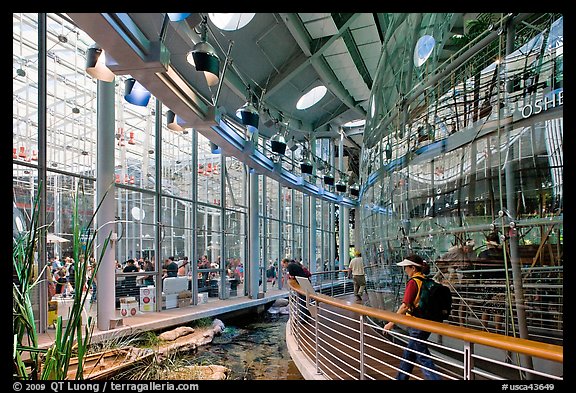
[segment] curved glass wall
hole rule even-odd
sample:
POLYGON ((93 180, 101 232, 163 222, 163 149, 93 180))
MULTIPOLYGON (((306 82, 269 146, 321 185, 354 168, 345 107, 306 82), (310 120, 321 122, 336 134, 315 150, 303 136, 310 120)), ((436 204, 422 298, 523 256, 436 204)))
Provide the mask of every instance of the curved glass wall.
MULTIPOLYGON (((367 274, 370 305, 396 311, 403 295, 405 275, 397 263, 407 254, 418 253, 431 264, 431 275, 453 288, 454 303, 449 323, 555 343, 562 343, 563 277, 563 17, 555 14, 531 14, 527 16, 480 15, 471 25, 482 26, 451 61, 436 67, 432 61, 436 48, 426 63, 418 67, 410 63, 411 70, 404 70, 405 84, 399 82, 390 71, 397 60, 384 50, 371 97, 371 112, 367 122, 361 169, 362 191, 358 212, 367 274), (496 266, 488 266, 479 259, 479 254, 488 247, 488 234, 498 233, 504 260, 496 266), (492 280, 486 279, 488 267, 493 270, 492 280)), ((444 42, 442 23, 428 29, 423 22, 415 31, 414 44, 421 35, 429 34, 438 42, 444 42)), ((408 43, 405 52, 411 52, 408 43)))

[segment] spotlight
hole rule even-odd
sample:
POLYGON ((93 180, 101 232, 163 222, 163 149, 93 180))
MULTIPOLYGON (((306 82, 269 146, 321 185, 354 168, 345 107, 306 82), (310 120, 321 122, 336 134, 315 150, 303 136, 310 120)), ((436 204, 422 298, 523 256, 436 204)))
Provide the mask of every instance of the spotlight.
POLYGON ((325 184, 333 187, 335 179, 333 172, 330 170, 329 166, 326 170, 326 171, 323 178, 325 184))
POLYGON ((241 120, 242 124, 246 126, 249 132, 253 133, 258 130, 259 122, 259 113, 252 103, 249 101, 236 111, 236 116, 241 120))
POLYGON ((168 110, 166 114, 167 127, 171 130, 175 131, 179 131, 181 132, 185 130, 181 125, 179 122, 179 118, 172 110, 168 110))
POLYGON ((304 174, 312 174, 313 168, 313 163, 310 158, 309 150, 305 150, 304 152, 303 159, 300 164, 301 172, 304 174))
POLYGON ((207 80, 208 86, 216 86, 219 82, 219 73, 220 61, 213 47, 206 41, 207 25, 207 21, 204 17, 201 23, 201 41, 195 44, 192 50, 187 54, 187 61, 195 67, 196 71, 203 71, 207 80))
POLYGON ((134 105, 146 107, 151 97, 151 93, 142 85, 138 81, 133 78, 127 78, 125 81, 124 97, 126 101, 134 105))
POLYGON ((112 72, 106 65, 105 58, 106 60, 105 52, 100 48, 94 45, 87 49, 86 56, 86 72, 91 76, 99 80, 107 82, 112 82, 116 76, 112 72))
POLYGON ((284 155, 286 150, 286 146, 287 146, 285 138, 280 132, 279 132, 272 136, 271 141, 271 147, 273 152, 279 154, 284 155))
POLYGON ((358 197, 359 195, 359 191, 360 187, 359 186, 356 182, 351 185, 350 186, 350 194, 355 197, 358 197))
POLYGON ((212 142, 210 142, 210 146, 212 154, 220 154, 221 152, 221 150, 219 146, 212 142))
POLYGON ((178 22, 184 20, 189 16, 192 14, 190 13, 167 13, 169 20, 173 22, 178 22))
POLYGON ((296 151, 294 150, 298 149, 298 145, 293 135, 292 138, 288 141, 287 146, 291 151, 296 151))
POLYGON ((347 181, 342 178, 340 178, 336 183, 336 191, 341 192, 346 192, 347 186, 347 181))

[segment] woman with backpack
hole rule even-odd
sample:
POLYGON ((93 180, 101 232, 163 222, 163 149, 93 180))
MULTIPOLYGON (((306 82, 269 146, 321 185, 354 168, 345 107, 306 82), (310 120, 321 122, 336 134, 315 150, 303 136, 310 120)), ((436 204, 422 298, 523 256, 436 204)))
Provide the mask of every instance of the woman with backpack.
MULTIPOLYGON (((408 380, 414 368, 414 362, 419 364, 426 380, 441 380, 440 375, 435 372, 436 368, 431 358, 427 344, 425 342, 429 337, 431 333, 413 328, 407 327, 408 333, 411 338, 408 343, 407 347, 403 353, 403 359, 400 364, 397 380, 408 380)), ((396 312, 399 314, 413 315, 412 313, 419 301, 423 280, 427 272, 429 272, 429 266, 419 255, 413 254, 395 265, 402 266, 409 279, 407 282, 402 303, 396 312), (413 279, 416 277, 421 277, 421 280, 413 279)), ((391 321, 384 326, 384 332, 390 330, 394 327, 395 323, 391 321)))

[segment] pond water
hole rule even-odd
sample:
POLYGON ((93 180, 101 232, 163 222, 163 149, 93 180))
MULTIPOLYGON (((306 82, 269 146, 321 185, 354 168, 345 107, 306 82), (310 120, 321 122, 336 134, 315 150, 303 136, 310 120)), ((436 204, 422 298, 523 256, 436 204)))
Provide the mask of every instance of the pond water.
POLYGON ((234 380, 304 380, 290 356, 286 344, 285 332, 288 315, 264 313, 253 314, 228 320, 222 319, 225 326, 223 333, 219 336, 215 336, 211 344, 198 347, 193 360, 194 364, 216 364, 228 367, 232 371, 227 379, 234 380))

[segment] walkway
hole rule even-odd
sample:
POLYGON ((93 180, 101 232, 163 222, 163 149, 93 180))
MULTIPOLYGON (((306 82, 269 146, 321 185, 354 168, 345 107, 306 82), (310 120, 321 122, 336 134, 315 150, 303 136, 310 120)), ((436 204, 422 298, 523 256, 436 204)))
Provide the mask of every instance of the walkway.
MULTIPOLYGON (((296 338, 291 330, 292 324, 287 324, 286 333, 288 348, 291 356, 305 379, 312 380, 343 380, 360 379, 360 354, 357 350, 360 337, 358 325, 358 316, 351 311, 347 311, 323 304, 319 317, 318 332, 319 342, 318 347, 311 337, 315 336, 306 331, 315 329, 313 317, 303 326, 297 327, 302 330, 297 333, 301 339, 300 344, 306 348, 299 347, 296 338), (319 365, 320 372, 316 372, 316 365, 305 356, 305 353, 317 355, 320 363, 329 364, 331 370, 337 369, 341 371, 337 375, 319 365)), ((388 344, 387 337, 383 335, 381 330, 376 330, 365 325, 364 338, 364 371, 368 379, 395 379, 397 373, 396 369, 385 364, 390 364, 398 367, 403 350, 403 346, 399 347, 388 344), (387 352, 384 359, 382 350, 387 352), (383 374, 390 377, 384 378, 383 374), (375 348, 381 349, 377 352, 375 348)), ((358 305, 353 294, 349 294, 338 298, 352 305, 358 305)), ((424 378, 420 368, 416 365, 412 373, 420 378, 424 378)))
MULTIPOLYGON (((216 317, 223 314, 260 306, 267 304, 281 298, 287 298, 289 291, 285 288, 281 290, 275 289, 268 289, 263 298, 253 299, 246 296, 231 297, 227 299, 209 298, 208 302, 203 304, 193 305, 182 308, 175 308, 158 312, 138 312, 135 316, 129 317, 124 317, 122 321, 123 325, 107 331, 101 331, 95 325, 91 342, 95 343, 127 335, 137 334, 146 331, 155 331, 186 324, 192 321, 209 317, 216 317)), ((55 329, 48 329, 47 332, 39 335, 39 347, 42 348, 48 347, 53 342, 55 334, 55 329)), ((120 313, 117 309, 117 316, 120 317, 120 313)))

